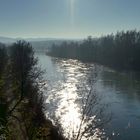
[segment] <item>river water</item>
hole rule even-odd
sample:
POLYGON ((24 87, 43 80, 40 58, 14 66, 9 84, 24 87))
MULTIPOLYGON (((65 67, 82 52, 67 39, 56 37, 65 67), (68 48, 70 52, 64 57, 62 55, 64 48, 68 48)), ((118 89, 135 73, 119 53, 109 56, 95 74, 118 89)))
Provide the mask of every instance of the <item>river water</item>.
POLYGON ((89 63, 83 63, 77 60, 65 59, 60 59, 48 56, 42 53, 35 54, 39 60, 39 64, 43 70, 45 70, 43 77, 43 86, 42 90, 45 96, 46 115, 55 122, 56 121, 60 124, 65 135, 70 139, 78 137, 84 140, 104 139, 119 140, 140 140, 140 74, 132 72, 118 72, 105 67, 100 65, 89 63))

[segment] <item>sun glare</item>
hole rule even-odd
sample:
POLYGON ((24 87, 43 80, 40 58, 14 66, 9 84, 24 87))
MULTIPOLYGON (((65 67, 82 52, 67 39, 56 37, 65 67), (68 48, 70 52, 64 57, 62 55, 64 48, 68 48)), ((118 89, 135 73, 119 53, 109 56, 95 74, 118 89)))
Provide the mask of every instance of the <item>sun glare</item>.
POLYGON ((75 0, 70 0, 70 10, 71 22, 72 26, 74 23, 74 16, 75 4, 75 0))

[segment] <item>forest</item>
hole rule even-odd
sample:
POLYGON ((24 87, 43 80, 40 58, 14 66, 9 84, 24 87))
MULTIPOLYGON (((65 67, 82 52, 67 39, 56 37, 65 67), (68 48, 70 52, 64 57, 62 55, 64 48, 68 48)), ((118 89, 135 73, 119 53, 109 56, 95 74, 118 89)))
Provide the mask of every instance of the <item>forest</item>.
POLYGON ((23 41, 18 41, 9 46, 1 43, 0 46, 0 140, 14 140, 12 139, 21 140, 33 140, 40 139, 44 138, 49 140, 54 139, 63 140, 63 137, 59 133, 57 129, 52 123, 51 121, 46 118, 44 111, 45 110, 43 94, 39 89, 39 81, 41 78, 42 72, 38 66, 37 67, 38 59, 34 56, 34 52, 30 43, 23 41))
POLYGON ((77 59, 86 62, 94 62, 120 70, 131 70, 138 71, 140 70, 140 66, 139 62, 140 58, 140 31, 132 30, 124 32, 126 31, 117 32, 115 35, 113 34, 108 35, 97 38, 93 38, 90 36, 86 39, 81 42, 69 42, 71 43, 64 42, 60 45, 53 44, 51 49, 45 54, 49 55, 59 57, 74 59, 77 59))

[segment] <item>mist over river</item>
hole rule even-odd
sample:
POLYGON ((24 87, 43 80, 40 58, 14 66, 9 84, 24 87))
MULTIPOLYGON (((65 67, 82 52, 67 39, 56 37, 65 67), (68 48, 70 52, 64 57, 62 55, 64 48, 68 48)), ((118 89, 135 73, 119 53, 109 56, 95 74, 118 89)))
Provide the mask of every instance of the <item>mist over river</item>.
MULTIPOLYGON (((88 138, 95 139, 100 139, 123 140, 140 140, 140 73, 130 72, 119 72, 115 71, 103 66, 91 63, 84 63, 77 60, 65 59, 56 58, 48 56, 43 53, 35 53, 39 60, 39 65, 45 71, 43 75, 43 86, 42 90, 45 96, 46 115, 53 120, 57 120, 61 125, 64 130, 64 134, 70 138, 72 137, 74 132, 76 133, 81 121, 81 109, 84 105, 83 101, 87 96, 90 91, 94 94, 96 99, 96 103, 90 105, 91 107, 91 111, 90 115, 86 114, 89 120, 91 118, 103 122, 103 125, 98 127, 94 132, 95 136, 88 138)), ((82 130, 86 125, 88 121, 84 124, 82 130)))

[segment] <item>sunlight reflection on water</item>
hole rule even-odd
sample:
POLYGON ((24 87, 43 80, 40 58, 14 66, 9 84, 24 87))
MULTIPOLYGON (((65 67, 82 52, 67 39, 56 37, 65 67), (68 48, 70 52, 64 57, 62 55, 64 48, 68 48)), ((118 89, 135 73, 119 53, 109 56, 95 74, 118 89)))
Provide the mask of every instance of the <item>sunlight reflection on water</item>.
MULTIPOLYGON (((46 55, 42 53, 37 55, 39 58, 39 65, 41 65, 41 68, 47 71, 43 74, 44 79, 41 85, 45 85, 41 89, 45 95, 46 105, 45 103, 47 117, 51 119, 55 124, 55 122, 60 123, 63 129, 66 136, 73 140, 71 137, 73 136, 73 128, 75 128, 75 134, 78 129, 79 121, 81 121, 81 108, 85 106, 81 101, 86 98, 87 89, 90 90, 90 78, 92 76, 94 69, 94 64, 84 63, 74 60, 58 59, 51 57, 46 56, 46 55)), ((105 122, 105 124, 102 128, 100 127, 95 128, 93 133, 87 138, 83 138, 83 140, 110 140, 139 139, 140 137, 139 129, 140 99, 140 82, 139 73, 134 73, 134 75, 131 73, 120 73, 116 71, 113 71, 105 67, 98 65, 98 68, 101 68, 101 71, 97 68, 98 77, 96 85, 94 86, 93 93, 95 89, 95 91, 101 100, 98 101, 99 105, 98 107, 101 109, 107 114, 112 113, 113 115, 110 122, 105 122), (100 107, 101 103, 108 106, 105 108, 100 107)), ((105 116, 100 116, 93 112, 90 116, 86 115, 85 117, 89 119, 89 123, 93 117, 96 121, 101 119, 101 122, 105 116)), ((84 127, 88 125, 88 121, 82 126, 84 127)), ((96 107, 91 105, 92 109, 96 109, 96 107)), ((92 78, 91 80, 91 81, 95 78, 92 78)))
MULTIPOLYGON (((71 140, 75 138, 78 133, 81 135, 84 130, 90 121, 90 118, 88 122, 84 123, 80 126, 82 118, 82 112, 81 110, 84 105, 81 101, 83 97, 82 93, 80 93, 80 90, 85 87, 87 83, 86 83, 88 79, 87 74, 89 72, 89 68, 88 68, 81 63, 75 60, 70 60, 64 61, 66 60, 63 60, 59 61, 59 67, 57 67, 57 71, 64 74, 59 80, 52 84, 50 90, 47 90, 47 98, 46 102, 50 108, 51 112, 53 110, 52 116, 50 115, 50 111, 47 115, 52 119, 54 114, 55 118, 61 125, 65 135, 67 137, 71 140), (78 103, 77 100, 81 100, 78 103)), ((94 134, 87 138, 94 140, 95 138, 96 140, 100 139, 100 135, 102 135, 102 131, 99 129, 94 129, 94 134)), ((94 114, 91 119, 96 118, 94 114)), ((83 137, 82 140, 86 140, 88 139, 83 137)), ((55 63, 57 64, 57 60, 55 63)))

